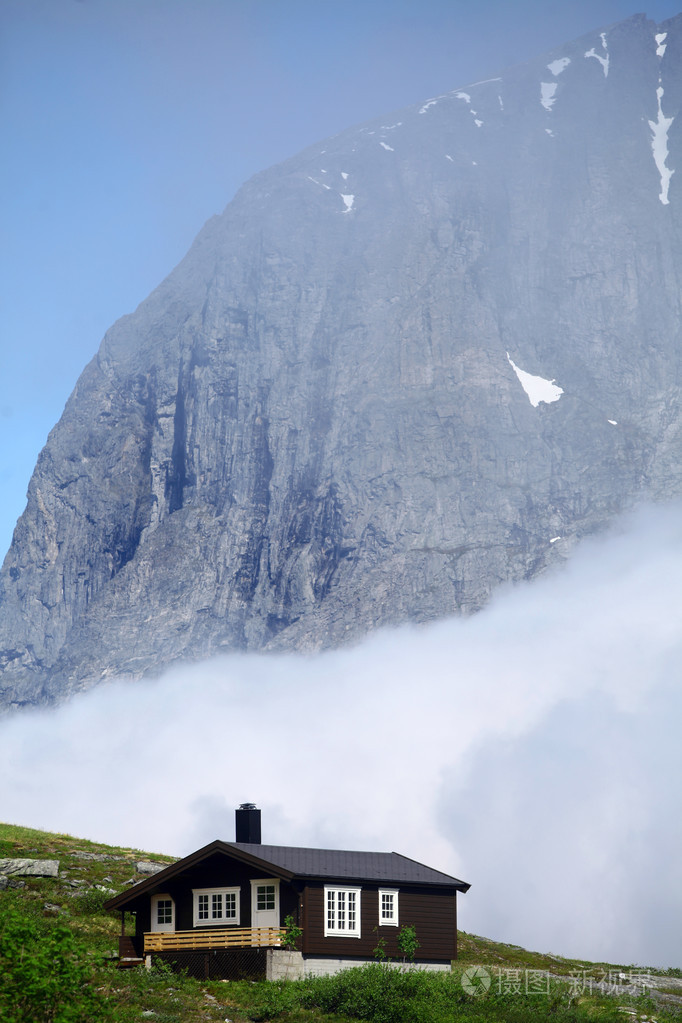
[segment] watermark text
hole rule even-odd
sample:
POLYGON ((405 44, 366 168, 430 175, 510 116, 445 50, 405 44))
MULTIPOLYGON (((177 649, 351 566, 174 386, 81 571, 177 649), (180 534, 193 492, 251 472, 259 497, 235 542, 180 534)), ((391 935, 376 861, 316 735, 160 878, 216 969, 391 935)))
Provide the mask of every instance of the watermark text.
POLYGON ((544 970, 479 966, 470 966, 462 972, 461 981, 463 990, 473 997, 482 997, 491 992, 501 995, 549 996, 552 988, 560 986, 571 996, 577 997, 592 994, 604 994, 616 996, 629 995, 637 996, 650 990, 654 986, 651 974, 640 971, 625 972, 617 970, 606 971, 584 970, 572 970, 560 975, 544 970))

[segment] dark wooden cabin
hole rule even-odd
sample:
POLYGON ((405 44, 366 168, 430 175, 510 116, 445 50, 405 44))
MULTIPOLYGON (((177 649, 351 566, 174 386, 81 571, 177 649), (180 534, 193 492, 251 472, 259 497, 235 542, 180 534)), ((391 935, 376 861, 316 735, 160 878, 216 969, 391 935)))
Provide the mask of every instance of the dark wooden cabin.
POLYGON ((333 972, 341 967, 375 959, 374 950, 382 938, 387 957, 400 959, 397 937, 403 925, 414 925, 418 939, 417 964, 432 968, 448 968, 457 953, 457 892, 467 892, 469 884, 397 853, 332 850, 266 845, 260 843, 260 811, 248 803, 237 810, 237 842, 216 840, 106 902, 106 909, 135 913, 135 936, 122 936, 122 949, 140 957, 171 950, 278 946, 287 916, 303 931, 298 943, 306 973, 333 972))

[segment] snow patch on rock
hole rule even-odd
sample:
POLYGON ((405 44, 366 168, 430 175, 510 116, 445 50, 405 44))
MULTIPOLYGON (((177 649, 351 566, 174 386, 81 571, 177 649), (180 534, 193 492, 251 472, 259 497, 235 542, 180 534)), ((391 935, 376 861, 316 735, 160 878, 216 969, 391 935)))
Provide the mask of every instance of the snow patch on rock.
POLYGON ((308 179, 314 183, 328 190, 332 187, 327 184, 320 181, 308 174, 308 179))
POLYGON ((673 122, 673 117, 666 118, 663 114, 661 102, 664 94, 663 88, 659 85, 657 90, 658 112, 657 120, 648 122, 652 132, 652 138, 651 143, 654 160, 661 179, 661 191, 659 195, 660 202, 665 205, 670 204, 668 195, 670 180, 675 170, 666 167, 666 161, 669 154, 668 147, 668 131, 673 122))
POLYGON ((605 33, 601 33, 600 36, 603 50, 605 55, 601 55, 596 52, 595 47, 585 52, 584 57, 587 58, 594 58, 601 64, 604 76, 604 77, 608 77, 609 67, 609 56, 605 33))
POLYGON ((559 76, 571 62, 570 58, 565 57, 554 61, 547 65, 548 70, 555 76, 559 76))
POLYGON ((555 101, 555 95, 557 87, 557 83, 551 83, 541 82, 541 104, 546 110, 550 111, 555 101))
POLYGON ((507 358, 527 396, 532 406, 536 407, 541 403, 551 403, 557 401, 564 392, 562 388, 555 384, 554 380, 548 380, 539 376, 531 374, 519 368, 513 361, 507 351, 507 358))

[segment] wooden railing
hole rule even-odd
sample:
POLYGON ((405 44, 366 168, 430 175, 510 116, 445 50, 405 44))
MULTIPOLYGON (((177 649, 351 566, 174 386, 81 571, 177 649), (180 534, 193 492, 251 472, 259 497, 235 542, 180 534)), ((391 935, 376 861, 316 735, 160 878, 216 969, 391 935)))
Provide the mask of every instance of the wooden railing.
POLYGON ((196 930, 168 932, 145 932, 144 937, 144 954, 152 952, 186 950, 219 949, 241 947, 280 947, 282 934, 287 929, 278 927, 246 928, 222 927, 213 927, 196 930))

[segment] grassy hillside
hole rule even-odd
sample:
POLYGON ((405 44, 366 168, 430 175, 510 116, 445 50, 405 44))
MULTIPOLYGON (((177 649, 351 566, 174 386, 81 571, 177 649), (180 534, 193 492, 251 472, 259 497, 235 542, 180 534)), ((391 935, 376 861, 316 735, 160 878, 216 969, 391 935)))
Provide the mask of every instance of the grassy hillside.
POLYGON ((14 879, 0 894, 0 1019, 5 1023, 130 1023, 146 1019, 162 1023, 205 1023, 228 1020, 238 1023, 275 1019, 284 1023, 340 1023, 359 1019, 372 1023, 445 1023, 473 1020, 517 1021, 550 1019, 566 1023, 594 1020, 682 1022, 682 982, 680 971, 646 971, 657 990, 634 996, 632 978, 645 972, 626 965, 567 960, 461 933, 460 956, 451 976, 385 970, 377 964, 332 978, 274 984, 246 982, 200 982, 159 969, 117 970, 115 961, 121 917, 103 912, 103 901, 143 876, 135 866, 141 861, 172 862, 167 856, 107 846, 67 836, 0 824, 0 858, 59 859, 59 877, 14 879))

